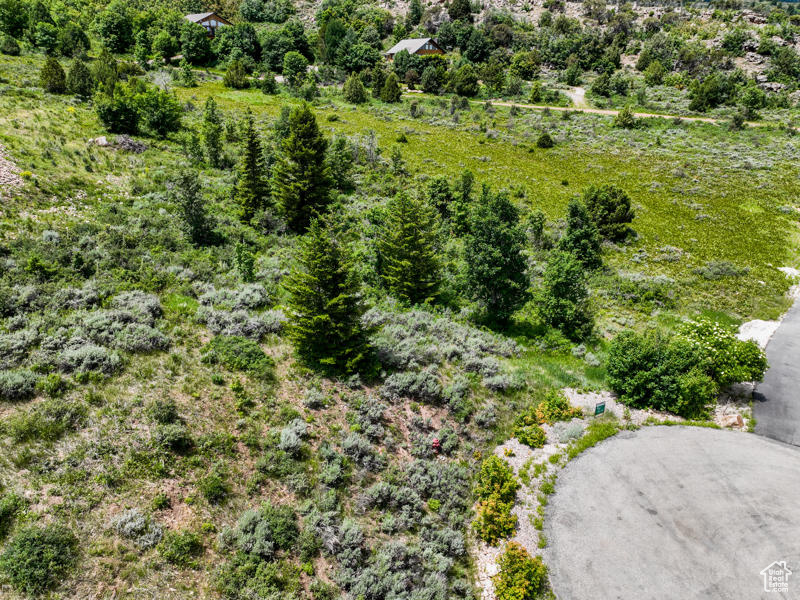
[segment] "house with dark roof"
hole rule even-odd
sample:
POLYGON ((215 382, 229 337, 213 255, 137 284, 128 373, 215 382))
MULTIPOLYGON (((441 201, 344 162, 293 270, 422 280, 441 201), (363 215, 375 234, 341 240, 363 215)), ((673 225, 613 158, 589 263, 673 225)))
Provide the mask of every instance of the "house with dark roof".
POLYGON ((441 55, 446 53, 433 38, 412 38, 402 40, 396 44, 384 54, 389 60, 393 60, 396 54, 404 50, 408 51, 411 55, 427 55, 436 54, 441 55))
POLYGON ((218 28, 232 25, 230 22, 217 14, 213 12, 206 12, 204 13, 189 14, 185 16, 188 21, 199 24, 205 28, 209 37, 214 37, 218 28))

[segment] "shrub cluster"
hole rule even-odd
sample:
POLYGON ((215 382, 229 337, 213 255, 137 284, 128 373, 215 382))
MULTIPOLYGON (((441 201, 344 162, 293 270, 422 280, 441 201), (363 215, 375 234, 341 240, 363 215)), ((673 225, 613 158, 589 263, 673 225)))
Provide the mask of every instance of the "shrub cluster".
POLYGON ((19 591, 32 596, 39 596, 63 582, 78 561, 78 541, 72 531, 61 525, 29 526, 16 533, 10 540, 0 558, 0 571, 11 586, 19 591))
POLYGON ((653 408, 669 411, 688 418, 703 417, 714 402, 719 389, 739 381, 760 381, 767 366, 765 354, 753 341, 738 341, 732 331, 705 319, 684 325, 677 334, 669 337, 654 331, 639 334, 628 331, 617 336, 610 345, 607 367, 608 383, 624 403, 641 408, 653 408))
POLYGON ((547 568, 542 562, 540 557, 531 557, 525 548, 516 542, 510 542, 506 547, 503 553, 498 556, 497 561, 500 570, 492 579, 497 600, 535 600, 541 597, 547 586, 547 568))
POLYGON ((112 519, 111 524, 112 529, 119 535, 124 538, 132 540, 138 547, 144 550, 155 546, 160 542, 163 536, 163 530, 161 525, 153 522, 151 518, 135 508, 124 511, 112 519))
POLYGON ((473 523, 473 527, 480 538, 491 545, 496 545, 500 539, 512 536, 516 527, 517 519, 511 512, 519 485, 511 468, 506 461, 494 455, 483 461, 478 475, 474 492, 478 499, 477 516, 473 523))

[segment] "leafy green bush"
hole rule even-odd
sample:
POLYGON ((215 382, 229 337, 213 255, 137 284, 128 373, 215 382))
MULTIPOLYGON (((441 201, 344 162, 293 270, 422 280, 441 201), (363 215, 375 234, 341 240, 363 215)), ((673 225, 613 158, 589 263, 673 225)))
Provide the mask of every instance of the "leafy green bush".
POLYGON ((206 500, 211 504, 220 504, 227 498, 230 493, 230 487, 223 475, 216 468, 198 481, 198 488, 206 500))
POLYGON ((767 367, 766 355, 753 340, 744 341, 737 339, 734 332, 708 319, 699 319, 684 326, 679 330, 679 335, 688 340, 704 359, 704 371, 722 388, 737 382, 750 381, 761 381, 767 367))
POLYGON ((243 337, 235 336, 216 336, 203 349, 203 362, 210 364, 220 364, 231 370, 235 370, 247 372, 253 376, 266 381, 270 381, 274 379, 275 362, 265 354, 257 342, 243 337))
POLYGON ((158 549, 163 558, 170 563, 180 567, 197 568, 197 559, 202 555, 204 548, 202 541, 199 534, 186 530, 178 532, 174 531, 167 531, 158 546, 158 549))
POLYGON ((497 600, 535 600, 541 597, 547 586, 547 568, 542 562, 540 557, 531 557, 524 547, 515 542, 510 542, 503 553, 498 556, 497 561, 500 570, 492 579, 497 600))
POLYGON ((26 505, 25 499, 13 492, 10 492, 0 496, 0 541, 4 540, 10 531, 17 517, 24 509, 26 505))
POLYGON ((518 439, 520 443, 524 444, 532 448, 542 448, 546 443, 546 435, 543 429, 537 425, 517 425, 514 430, 514 436, 518 439))
POLYGON ((519 483, 514 476, 512 469, 506 461, 493 455, 483 461, 476 482, 475 493, 479 500, 487 500, 494 497, 505 503, 514 503, 519 483))
POLYGON ((66 76, 64 70, 56 59, 52 57, 48 57, 43 66, 40 73, 40 85, 46 92, 58 94, 64 93, 67 89, 66 82, 66 76))
POLYGON ((551 389, 546 391, 542 400, 534 408, 535 415, 538 422, 552 424, 559 421, 568 421, 576 417, 580 417, 582 413, 581 409, 573 407, 570 405, 564 393, 560 390, 551 389))
POLYGON ((9 542, 0 558, 0 570, 12 587, 31 596, 38 596, 55 587, 67 577, 78 560, 78 541, 70 529, 60 525, 49 525, 44 527, 30 526, 16 533, 9 542))
POLYGON ((517 523, 517 517, 510 512, 513 504, 501 502, 497 497, 490 497, 489 499, 479 502, 477 508, 477 516, 472 525, 476 533, 482 540, 491 545, 496 545, 500 539, 508 538, 514 533, 517 523))
POLYGON ((18 42, 14 38, 9 35, 3 35, 0 41, 0 53, 10 56, 19 56, 20 52, 20 47, 18 42))
POLYGON ((226 87, 237 89, 244 89, 249 87, 249 82, 245 68, 241 60, 236 59, 231 62, 226 71, 223 77, 223 82, 226 87))
POLYGON ((635 215, 631 205, 631 199, 623 189, 611 184, 605 184, 598 186, 590 186, 584 193, 584 202, 601 235, 605 238, 614 241, 623 240, 629 233, 628 224, 632 222, 635 215))
POLYGON ((359 74, 351 74, 345 82, 343 89, 343 96, 346 101, 355 104, 361 104, 367 101, 367 92, 359 74))
POLYGON ((68 431, 73 431, 84 424, 87 414, 86 406, 77 402, 60 399, 51 399, 37 405, 31 411, 18 413, 6 420, 6 429, 15 442, 21 442, 35 440, 51 442, 58 439, 68 431))
POLYGON ((536 144, 537 148, 548 149, 554 147, 555 143, 552 137, 547 131, 541 133, 537 139, 536 144))
POLYGON ((717 390, 713 380, 701 370, 702 356, 693 345, 685 340, 667 338, 655 332, 649 332, 643 335, 628 331, 620 334, 611 342, 607 367, 608 383, 613 390, 618 393, 622 402, 640 408, 651 408, 670 411, 685 417, 697 417, 706 414, 708 404, 713 403, 717 390))
POLYGON ((112 133, 119 133, 134 134, 138 132, 139 126, 139 116, 134 95, 128 91, 127 86, 118 86, 113 96, 106 93, 97 93, 94 98, 95 110, 103 126, 112 133))
POLYGON ((28 370, 23 370, 4 371, 0 371, 0 401, 11 402, 16 402, 28 399, 35 395, 37 382, 39 378, 36 374, 28 370))

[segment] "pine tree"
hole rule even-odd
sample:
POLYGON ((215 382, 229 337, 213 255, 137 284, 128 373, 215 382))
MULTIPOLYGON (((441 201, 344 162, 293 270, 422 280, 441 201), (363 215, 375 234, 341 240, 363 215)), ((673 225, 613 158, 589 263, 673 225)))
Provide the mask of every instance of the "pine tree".
POLYGON ((266 168, 260 138, 255 126, 252 114, 248 112, 243 125, 242 138, 242 151, 238 169, 238 177, 235 187, 234 198, 239 207, 239 216, 242 222, 249 222, 258 210, 266 207, 269 200, 269 187, 265 175, 266 168))
POLYGON ((293 270, 287 278, 285 286, 289 293, 289 334, 295 345, 296 351, 301 360, 309 366, 335 372, 354 372, 365 364, 368 354, 366 334, 360 322, 364 311, 359 296, 359 286, 352 269, 349 254, 334 235, 329 225, 325 225, 318 219, 313 219, 300 245, 299 261, 301 268, 293 270))
POLYGON ((93 64, 92 69, 93 76, 98 85, 99 90, 111 96, 114 94, 114 89, 119 78, 117 62, 108 50, 104 47, 97 59, 93 64))
POLYGON ((587 268, 594 269, 602 264, 601 255, 600 238, 597 227, 591 217, 584 203, 580 199, 574 198, 568 204, 567 225, 566 230, 558 245, 559 249, 570 252, 587 268))
POLYGON ((506 324, 514 312, 524 304, 528 297, 529 283, 525 259, 522 253, 525 235, 518 223, 520 214, 504 193, 493 195, 485 187, 482 201, 476 204, 470 215, 469 230, 465 244, 465 257, 467 265, 467 284, 473 298, 482 304, 491 318, 502 324, 506 324))
POLYGON ((213 97, 209 97, 205 104, 202 124, 201 126, 203 138, 203 142, 206 158, 209 164, 214 167, 219 167, 222 161, 222 139, 223 129, 222 120, 217 109, 217 105, 213 97))
POLYGON ((429 181, 427 194, 430 204, 436 208, 441 216, 446 218, 450 213, 450 206, 453 201, 453 194, 447 178, 443 176, 436 176, 429 181))
POLYGON ((380 92, 380 99, 385 102, 390 103, 395 103, 400 101, 401 97, 401 91, 398 78, 396 74, 392 71, 387 77, 380 92))
POLYGON ((290 228, 297 232, 305 231, 314 216, 322 213, 326 208, 330 200, 330 189, 332 184, 329 166, 326 159, 327 141, 319 128, 315 117, 308 104, 304 103, 301 107, 292 110, 288 122, 288 134, 279 143, 280 152, 273 170, 273 191, 275 199, 281 207, 290 228))
POLYGON ((598 228, 601 235, 607 239, 614 241, 624 240, 630 232, 629 225, 635 217, 635 213, 631 205, 631 200, 625 190, 611 184, 605 184, 598 186, 591 185, 584 193, 584 199, 588 211, 598 228))
POLYGON ((60 94, 66 92, 66 77, 63 69, 57 60, 52 57, 48 57, 45 62, 40 72, 40 86, 47 92, 56 94, 60 94))
POLYGON ((201 187, 196 173, 190 170, 183 170, 167 185, 173 200, 178 206, 182 220, 182 226, 185 232, 194 244, 201 245, 211 242, 213 236, 212 227, 201 191, 201 187))
POLYGON ((346 101, 355 104, 361 104, 367 101, 367 92, 358 74, 351 74, 347 79, 343 87, 343 96, 346 101))
POLYGON ((594 322, 588 307, 588 294, 583 266, 571 252, 557 251, 552 252, 543 277, 543 284, 537 298, 538 310, 544 322, 563 331, 565 335, 574 340, 585 338, 591 331, 594 322))
POLYGON ((95 84, 94 80, 89 70, 86 66, 84 62, 76 58, 73 64, 67 75, 66 82, 67 90, 71 93, 82 98, 87 98, 91 96, 94 90, 95 84))
POLYGON ((378 246, 381 263, 380 275, 385 285, 392 294, 401 301, 413 304, 432 302, 437 294, 440 278, 436 236, 437 224, 437 213, 423 200, 414 200, 402 191, 389 203, 389 213, 378 246))
POLYGON ((420 23, 423 13, 422 6, 420 0, 411 0, 406 19, 406 26, 410 31, 420 23))
POLYGON ((465 170, 458 181, 455 186, 455 194, 452 202, 450 211, 453 230, 457 235, 462 235, 467 231, 470 212, 472 204, 472 190, 474 186, 474 176, 469 170, 465 170))

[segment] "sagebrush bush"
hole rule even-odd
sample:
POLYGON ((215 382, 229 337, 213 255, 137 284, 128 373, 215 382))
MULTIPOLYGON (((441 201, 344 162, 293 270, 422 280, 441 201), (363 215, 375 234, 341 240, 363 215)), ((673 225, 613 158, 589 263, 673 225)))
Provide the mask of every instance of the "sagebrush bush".
POLYGON ((270 503, 266 503, 258 509, 253 509, 242 513, 234 527, 226 530, 221 534, 221 541, 226 545, 246 554, 253 555, 265 560, 272 560, 278 551, 288 551, 295 547, 299 534, 296 515, 291 507, 287 505, 274 505, 270 503))
POLYGON ((19 402, 33 397, 36 392, 36 387, 39 376, 28 370, 23 370, 5 371, 0 371, 0 401, 11 402, 19 402))
POLYGON ((194 441, 190 433, 185 424, 181 423, 171 423, 160 425, 154 430, 153 441, 156 447, 174 452, 183 453, 192 449, 194 445, 194 441))
POLYGON ((147 549, 155 546, 161 541, 163 534, 162 526, 153 522, 151 518, 134 508, 124 511, 112 519, 111 524, 112 529, 119 535, 134 542, 140 549, 147 549))
POLYGON ((122 361, 118 354, 104 347, 89 343, 82 345, 66 349, 58 358, 58 365, 63 372, 79 374, 98 373, 105 375, 110 375, 121 369, 122 361))
POLYGON ((442 386, 436 373, 433 369, 428 368, 418 372, 402 372, 389 375, 380 389, 381 396, 389 400, 396 401, 402 398, 410 398, 430 403, 439 403, 442 398, 442 386))
POLYGON ((364 436, 354 432, 348 435, 345 439, 342 444, 343 453, 354 461, 358 465, 370 471, 378 471, 386 467, 386 460, 384 456, 378 453, 364 436))
POLYGON ((13 536, 0 556, 0 571, 11 586, 19 591, 32 596, 40 596, 48 590, 56 587, 68 577, 78 560, 78 540, 69 528, 59 525, 50 525, 42 527, 33 525, 20 530, 13 536))
POLYGON ((87 416, 87 408, 83 403, 61 399, 51 399, 37 405, 28 412, 20 412, 7 419, 6 429, 14 441, 21 442, 32 440, 49 441, 55 441, 67 432, 76 430, 84 424, 87 416))

